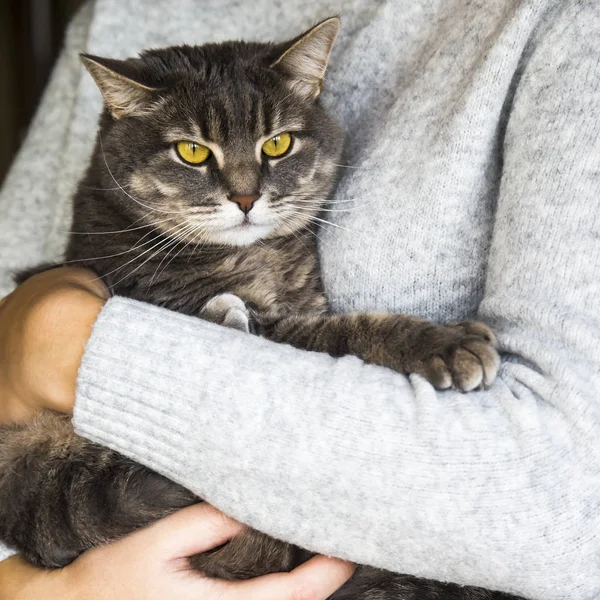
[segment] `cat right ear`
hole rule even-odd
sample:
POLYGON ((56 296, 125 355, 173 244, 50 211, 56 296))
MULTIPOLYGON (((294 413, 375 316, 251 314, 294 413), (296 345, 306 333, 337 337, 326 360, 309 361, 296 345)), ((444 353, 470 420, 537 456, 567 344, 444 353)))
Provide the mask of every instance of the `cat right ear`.
POLYGON ((102 94, 107 107, 115 119, 131 116, 140 116, 148 113, 155 99, 155 94, 159 89, 150 87, 124 74, 131 70, 126 61, 105 58, 84 54, 80 54, 81 61, 96 83, 102 94))
POLYGON ((271 66, 281 70, 290 78, 292 89, 309 100, 315 100, 321 93, 325 71, 327 67, 332 48, 340 28, 340 19, 336 16, 323 21, 291 42, 291 45, 271 66))

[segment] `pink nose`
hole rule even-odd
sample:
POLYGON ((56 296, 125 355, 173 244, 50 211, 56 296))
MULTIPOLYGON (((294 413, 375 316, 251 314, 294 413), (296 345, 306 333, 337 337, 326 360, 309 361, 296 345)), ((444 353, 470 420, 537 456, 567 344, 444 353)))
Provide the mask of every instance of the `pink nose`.
POLYGON ((259 199, 260 195, 253 194, 255 195, 233 195, 229 197, 230 201, 237 203, 239 207, 243 212, 247 214, 251 210, 254 203, 259 199))

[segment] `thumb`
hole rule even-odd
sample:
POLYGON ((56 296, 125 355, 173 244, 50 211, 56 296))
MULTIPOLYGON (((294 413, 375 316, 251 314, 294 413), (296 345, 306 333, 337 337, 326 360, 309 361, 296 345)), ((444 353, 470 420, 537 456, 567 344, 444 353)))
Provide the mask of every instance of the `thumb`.
POLYGON ((175 559, 190 556, 210 550, 221 545, 235 537, 245 530, 245 526, 230 518, 210 505, 204 502, 178 511, 140 532, 140 536, 146 538, 138 540, 143 544, 155 548, 168 559, 175 559))

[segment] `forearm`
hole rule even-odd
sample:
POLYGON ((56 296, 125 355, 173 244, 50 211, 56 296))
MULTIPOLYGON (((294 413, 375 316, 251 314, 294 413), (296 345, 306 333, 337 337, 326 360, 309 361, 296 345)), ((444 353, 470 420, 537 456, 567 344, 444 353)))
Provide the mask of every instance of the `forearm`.
POLYGON ((576 587, 600 524, 598 514, 573 518, 573 507, 592 501, 599 489, 581 483, 600 473, 594 439, 584 431, 574 431, 569 421, 593 402, 568 384, 558 385, 519 363, 504 363, 499 381, 488 391, 471 394, 437 393, 420 378, 409 379, 380 367, 365 365, 352 356, 338 359, 277 344, 132 301, 113 299, 107 304, 92 335, 81 370, 75 416, 77 432, 108 445, 178 481, 228 513, 265 532, 318 551, 398 571, 517 592, 534 597, 563 598, 562 590, 576 587), (552 407, 562 404, 575 412, 561 412, 552 407))

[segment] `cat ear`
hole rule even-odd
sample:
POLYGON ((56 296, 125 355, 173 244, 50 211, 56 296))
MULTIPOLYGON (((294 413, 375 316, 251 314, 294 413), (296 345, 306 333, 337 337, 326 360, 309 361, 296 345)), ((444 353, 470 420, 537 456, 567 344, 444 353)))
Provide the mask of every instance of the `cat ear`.
POLYGON ((146 85, 132 78, 130 74, 132 70, 127 61, 105 58, 84 54, 80 54, 81 61, 96 83, 102 94, 106 105, 114 118, 118 119, 129 116, 139 116, 147 113, 153 103, 157 89, 146 85))
POLYGON ((332 48, 340 28, 340 20, 336 16, 320 23, 293 41, 291 45, 275 62, 272 66, 283 70, 291 79, 292 88, 310 100, 316 99, 322 91, 323 79, 332 48))

